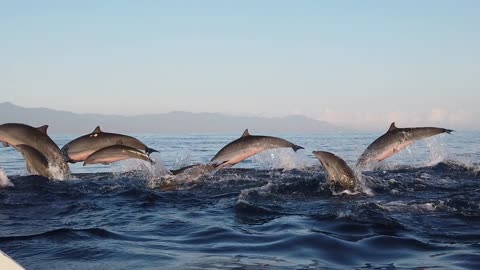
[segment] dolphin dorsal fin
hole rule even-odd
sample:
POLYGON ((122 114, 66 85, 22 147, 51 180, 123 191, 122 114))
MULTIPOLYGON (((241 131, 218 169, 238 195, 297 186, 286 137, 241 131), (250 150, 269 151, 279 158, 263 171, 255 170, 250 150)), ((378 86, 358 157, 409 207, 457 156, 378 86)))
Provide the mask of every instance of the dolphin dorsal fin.
POLYGON ((45 134, 47 134, 47 130, 49 126, 48 125, 45 125, 41 126, 36 128, 36 129, 45 134))
POLYGON ((395 126, 395 122, 392 122, 388 130, 388 131, 392 131, 398 128, 395 126))
POLYGON ((96 134, 97 133, 102 133, 102 132, 99 126, 97 126, 92 133, 96 134))
POLYGON ((246 129, 243 133, 241 137, 245 137, 250 136, 248 129, 246 129))

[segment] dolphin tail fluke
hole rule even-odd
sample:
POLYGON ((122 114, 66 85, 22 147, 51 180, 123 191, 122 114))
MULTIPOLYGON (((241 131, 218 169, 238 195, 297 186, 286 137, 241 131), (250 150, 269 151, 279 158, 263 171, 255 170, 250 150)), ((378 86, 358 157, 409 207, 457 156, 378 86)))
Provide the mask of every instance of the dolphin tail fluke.
POLYGON ((298 145, 294 145, 293 144, 292 149, 296 152, 301 149, 306 149, 303 147, 298 145))
POLYGON ((455 130, 448 129, 444 129, 444 132, 450 134, 455 130))
POLYGON ((147 147, 145 151, 146 151, 146 153, 150 154, 154 152, 158 152, 160 151, 150 148, 147 147))

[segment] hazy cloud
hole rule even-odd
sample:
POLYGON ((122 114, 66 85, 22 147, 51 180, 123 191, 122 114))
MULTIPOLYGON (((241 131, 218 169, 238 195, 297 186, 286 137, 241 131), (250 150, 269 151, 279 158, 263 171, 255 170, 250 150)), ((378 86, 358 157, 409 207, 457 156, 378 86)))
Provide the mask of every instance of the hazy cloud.
POLYGON ((423 112, 418 112, 394 111, 383 113, 367 111, 351 113, 336 111, 327 108, 319 115, 315 118, 335 124, 360 130, 373 130, 386 129, 391 122, 396 122, 398 126, 439 126, 456 129, 469 130, 476 130, 480 129, 480 124, 475 121, 480 116, 464 110, 449 110, 441 108, 437 108, 423 112))

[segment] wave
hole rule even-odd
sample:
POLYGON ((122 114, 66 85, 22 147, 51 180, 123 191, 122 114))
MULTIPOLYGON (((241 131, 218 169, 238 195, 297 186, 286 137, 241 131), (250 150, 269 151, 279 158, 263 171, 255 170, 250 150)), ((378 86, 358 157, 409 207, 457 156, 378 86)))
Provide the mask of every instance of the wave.
POLYGON ((476 175, 480 174, 480 164, 468 162, 464 162, 460 160, 452 159, 445 159, 441 161, 431 164, 408 165, 402 164, 380 164, 373 170, 367 171, 367 173, 371 172, 380 171, 387 171, 404 172, 426 168, 430 168, 441 171, 463 171, 472 173, 476 175))
POLYGON ((227 268, 298 269, 360 269, 453 268, 457 265, 475 266, 476 252, 480 238, 477 227, 480 210, 478 175, 472 167, 461 163, 444 161, 433 166, 399 168, 393 171, 364 172, 365 182, 375 193, 375 197, 364 193, 350 194, 334 194, 325 183, 325 175, 319 165, 297 169, 243 169, 229 168, 208 176, 190 188, 168 192, 149 188, 142 172, 135 170, 112 173, 96 173, 76 174, 74 181, 51 181, 38 177, 12 177, 16 188, 0 190, 1 216, 4 221, 0 242, 5 249, 26 258, 33 257, 30 262, 41 265, 42 261, 68 261, 81 268, 102 268, 101 263, 117 269, 137 263, 144 263, 140 267, 150 268, 160 261, 165 268, 198 269, 202 266, 223 269, 227 268), (461 255, 469 254, 464 262, 459 262, 461 255), (30 255, 40 249, 42 254, 35 257, 30 255), (99 262, 88 266, 89 260, 99 262))
POLYGON ((67 228, 60 228, 40 233, 27 235, 22 235, 4 236, 0 237, 0 242, 27 240, 42 238, 54 239, 69 240, 85 240, 90 238, 101 239, 110 239, 130 241, 150 241, 151 239, 139 237, 134 237, 123 234, 117 233, 101 228, 87 228, 83 229, 67 228))
POLYGON ((274 224, 279 227, 265 229, 266 233, 240 232, 225 228, 217 227, 210 227, 201 232, 190 234, 182 241, 176 242, 186 245, 200 245, 199 251, 220 256, 224 254, 241 254, 246 257, 254 257, 258 254, 274 256, 281 253, 285 263, 291 260, 297 263, 301 261, 316 258, 320 259, 317 266, 327 266, 336 269, 354 268, 370 261, 384 261, 387 257, 390 262, 408 258, 414 254, 420 252, 431 254, 455 250, 447 245, 434 244, 409 237, 383 235, 379 236, 369 236, 351 241, 339 239, 331 235, 316 231, 307 231, 303 232, 293 225, 287 224, 274 224))

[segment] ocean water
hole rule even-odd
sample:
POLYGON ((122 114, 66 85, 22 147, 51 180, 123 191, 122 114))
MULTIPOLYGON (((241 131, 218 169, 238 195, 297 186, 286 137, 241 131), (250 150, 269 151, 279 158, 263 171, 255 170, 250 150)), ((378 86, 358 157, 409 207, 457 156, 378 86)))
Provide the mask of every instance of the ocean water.
MULTIPOLYGON (((455 132, 451 135, 441 135, 421 141, 363 173, 363 191, 355 194, 333 193, 325 184, 325 175, 319 163, 310 152, 314 150, 330 151, 345 159, 352 167, 362 151, 381 133, 300 135, 275 134, 307 148, 294 153, 289 148, 267 151, 233 167, 202 178, 177 190, 163 191, 157 187, 167 168, 176 168, 195 163, 206 163, 223 146, 240 135, 135 135, 149 146, 161 151, 151 156, 157 161, 154 166, 138 161, 127 161, 108 166, 103 165, 82 167, 81 163, 72 165, 73 179, 65 181, 49 181, 41 177, 28 175, 21 155, 11 148, 0 148, 0 199, 0 248, 28 269, 346 269, 480 269, 480 132, 455 132)), ((79 135, 51 136, 61 146, 79 135)))

